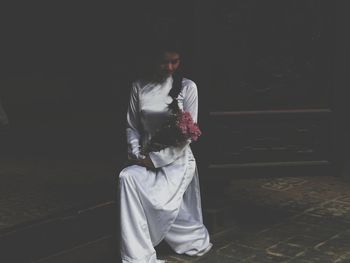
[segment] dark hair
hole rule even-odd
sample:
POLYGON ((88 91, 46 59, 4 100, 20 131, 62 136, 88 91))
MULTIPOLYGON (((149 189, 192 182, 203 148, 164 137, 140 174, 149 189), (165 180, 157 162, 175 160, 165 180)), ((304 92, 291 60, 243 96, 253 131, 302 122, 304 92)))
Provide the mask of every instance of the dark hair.
POLYGON ((168 105, 169 109, 173 111, 175 113, 180 111, 180 109, 178 103, 177 98, 180 93, 182 89, 182 85, 183 75, 180 69, 173 74, 173 81, 171 90, 169 92, 169 96, 172 97, 173 101, 168 105))
MULTIPOLYGON (((170 110, 171 110, 175 113, 179 112, 180 110, 178 103, 177 98, 180 93, 182 89, 183 73, 181 69, 181 65, 180 68, 177 69, 172 76, 173 76, 173 81, 171 90, 169 91, 169 95, 173 100, 168 106, 170 110)), ((173 41, 170 43, 163 44, 157 48, 155 58, 157 63, 159 63, 163 56, 165 52, 174 52, 180 55, 181 57, 181 49, 180 45, 178 41, 173 41)))

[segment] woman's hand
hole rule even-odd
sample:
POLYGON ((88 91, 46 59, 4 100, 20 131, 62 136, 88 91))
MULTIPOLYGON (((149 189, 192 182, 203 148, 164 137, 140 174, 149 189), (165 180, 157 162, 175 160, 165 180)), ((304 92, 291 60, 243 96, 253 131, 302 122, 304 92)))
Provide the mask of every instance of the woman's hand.
POLYGON ((140 165, 146 167, 146 168, 155 169, 154 165, 149 155, 150 154, 146 154, 144 159, 138 160, 140 161, 140 165))
POLYGON ((141 159, 137 159, 133 158, 129 155, 128 157, 129 161, 130 161, 135 164, 146 167, 147 168, 151 169, 155 169, 154 165, 149 155, 150 154, 147 154, 143 156, 146 158, 141 159))

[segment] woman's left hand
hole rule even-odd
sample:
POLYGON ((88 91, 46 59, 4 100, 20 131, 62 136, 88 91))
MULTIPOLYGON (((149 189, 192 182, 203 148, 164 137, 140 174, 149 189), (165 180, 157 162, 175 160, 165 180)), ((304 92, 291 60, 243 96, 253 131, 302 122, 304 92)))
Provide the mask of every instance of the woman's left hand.
POLYGON ((154 165, 149 155, 150 154, 146 154, 144 159, 135 159, 131 160, 136 163, 135 164, 146 167, 147 168, 151 169, 155 169, 154 165))
POLYGON ((144 159, 141 160, 141 161, 143 165, 144 166, 151 169, 155 169, 154 165, 149 155, 150 154, 146 154, 144 159))

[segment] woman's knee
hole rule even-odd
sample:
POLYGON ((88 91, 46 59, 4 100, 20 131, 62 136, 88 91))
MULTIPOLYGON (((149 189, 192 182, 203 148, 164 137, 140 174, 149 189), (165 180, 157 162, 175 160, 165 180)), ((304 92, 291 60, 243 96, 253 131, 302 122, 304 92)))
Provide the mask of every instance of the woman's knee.
POLYGON ((123 181, 128 180, 132 177, 137 173, 137 168, 139 168, 135 165, 133 165, 131 166, 125 167, 119 174, 119 181, 123 181))
POLYGON ((126 180, 129 176, 130 173, 128 167, 124 168, 124 169, 120 171, 119 176, 119 181, 121 181, 126 180))

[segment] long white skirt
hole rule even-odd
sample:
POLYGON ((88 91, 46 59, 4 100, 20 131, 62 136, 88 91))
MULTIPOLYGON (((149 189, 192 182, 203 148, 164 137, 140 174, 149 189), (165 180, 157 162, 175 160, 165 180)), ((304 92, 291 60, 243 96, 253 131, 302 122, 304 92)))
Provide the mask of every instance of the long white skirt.
POLYGON ((192 256, 200 256, 209 251, 212 246, 207 229, 203 224, 198 174, 195 160, 190 149, 185 152, 184 156, 178 159, 170 165, 154 170, 150 170, 137 165, 130 166, 123 169, 120 173, 119 178, 120 212, 121 234, 120 238, 122 263, 130 262, 145 263, 164 262, 157 259, 154 247, 164 239, 177 254, 186 254, 192 256))

